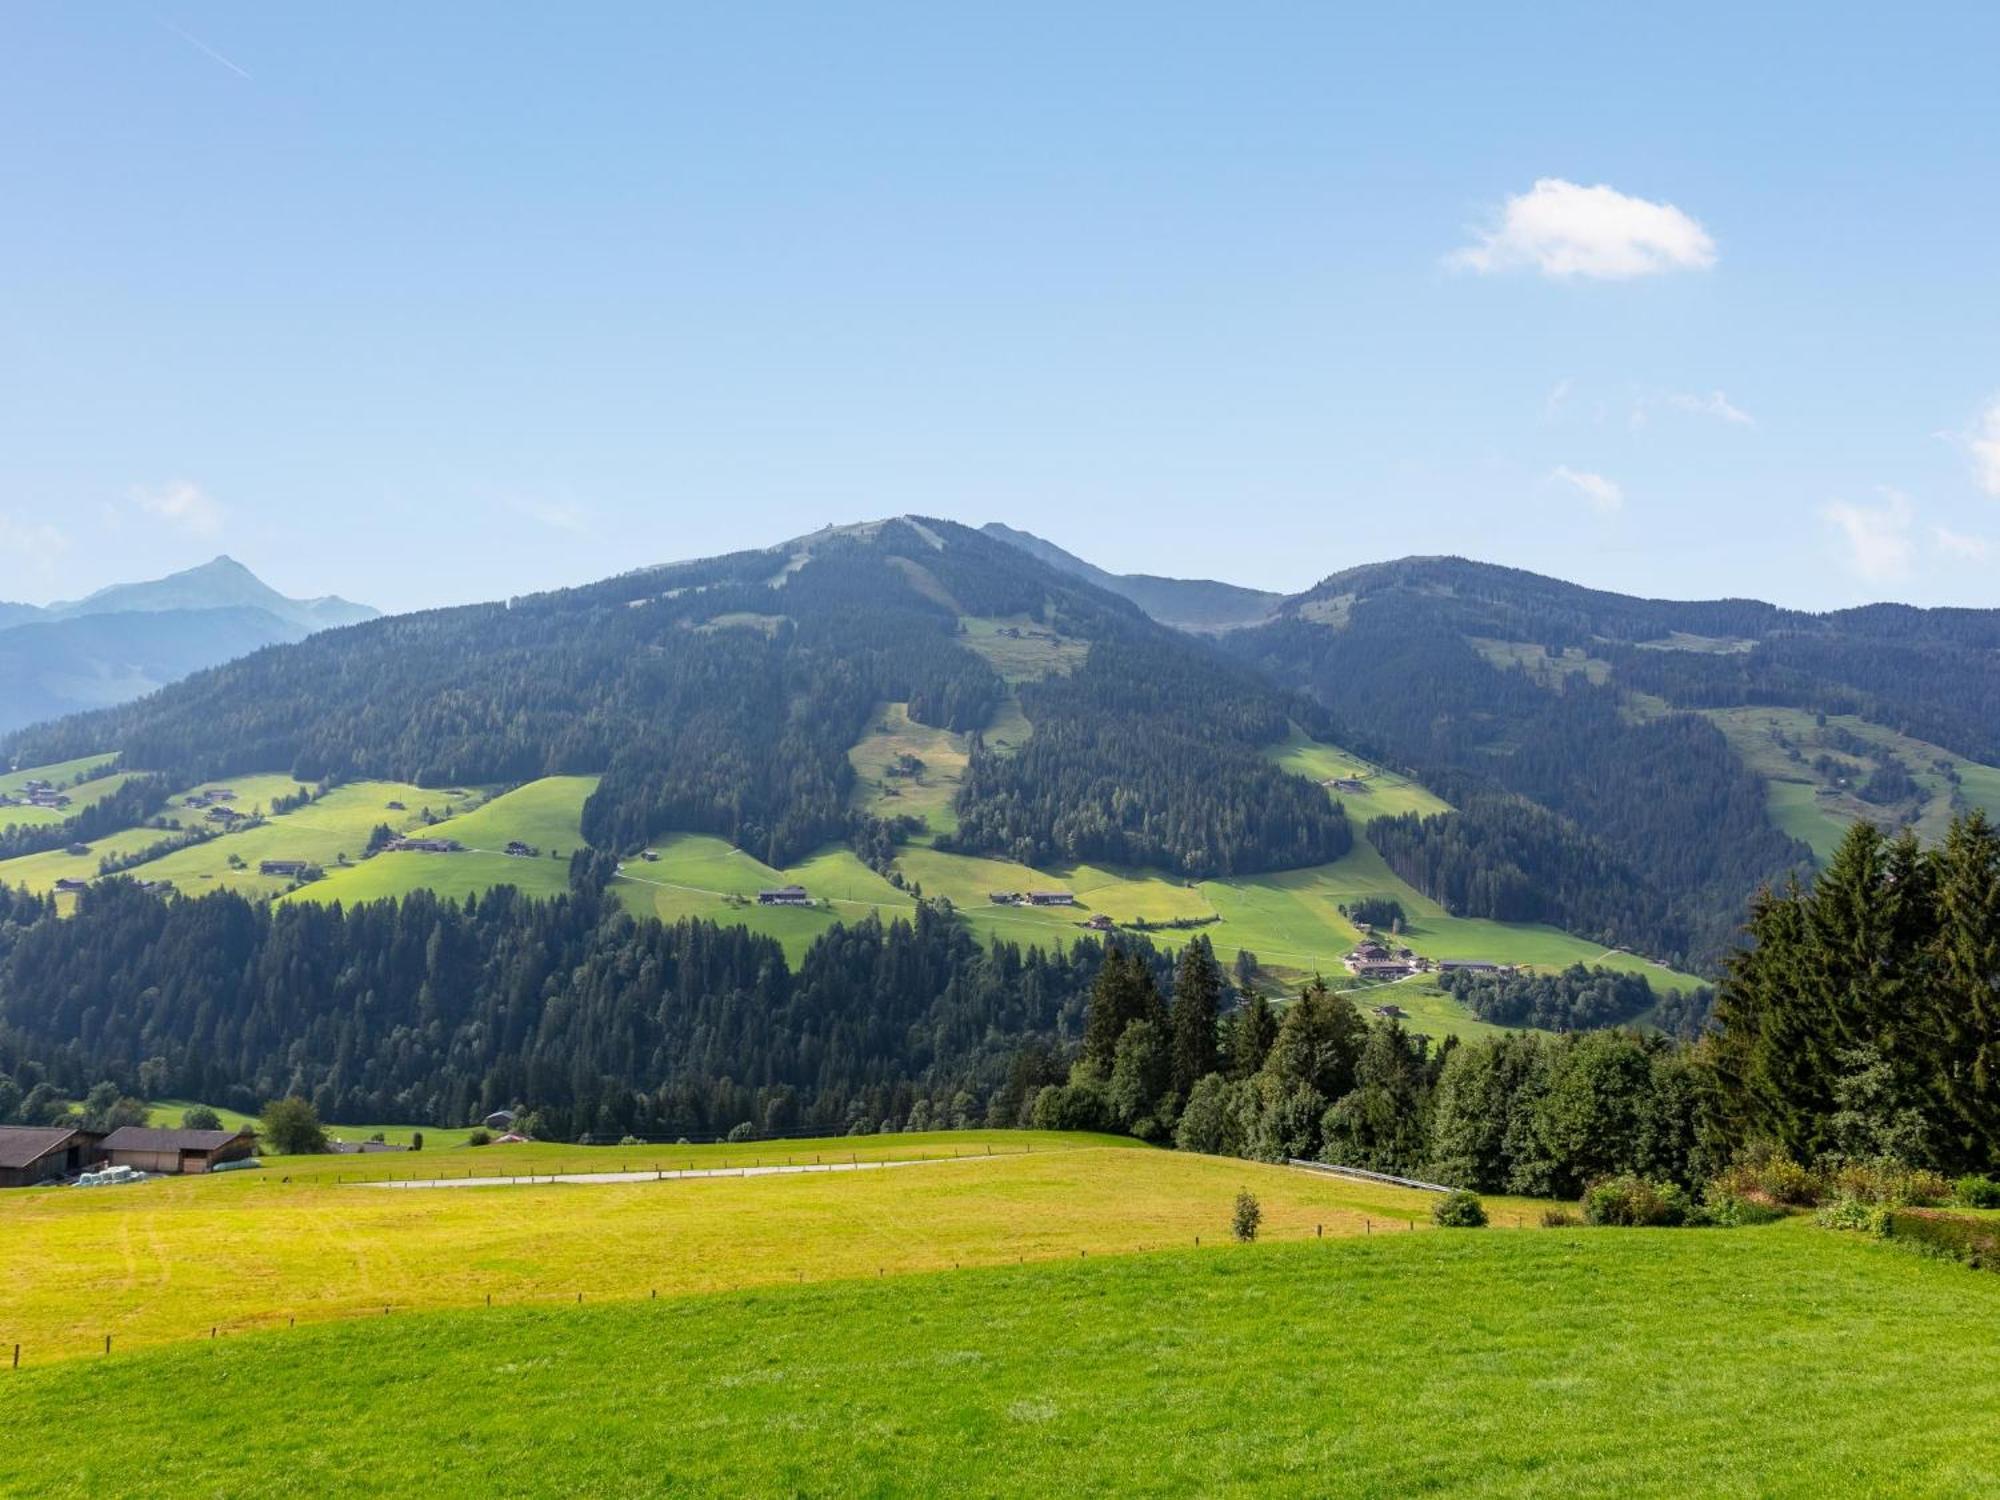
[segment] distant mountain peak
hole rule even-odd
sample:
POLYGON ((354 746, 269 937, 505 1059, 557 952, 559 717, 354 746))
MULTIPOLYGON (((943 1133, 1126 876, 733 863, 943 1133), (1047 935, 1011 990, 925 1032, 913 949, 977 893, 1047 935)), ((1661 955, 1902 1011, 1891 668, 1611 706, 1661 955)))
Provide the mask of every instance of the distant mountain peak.
POLYGON ((154 613, 218 609, 255 609, 264 611, 296 630, 313 630, 360 622, 375 617, 380 611, 333 596, 294 600, 271 588, 248 567, 225 552, 204 563, 153 580, 112 585, 78 600, 53 603, 39 614, 43 620, 57 620, 113 613, 154 613))
POLYGON ((981 528, 982 533, 1032 556, 1049 566, 1127 599, 1158 622, 1188 631, 1209 632, 1233 629, 1258 623, 1269 617, 1283 597, 1275 593, 1207 579, 1181 580, 1142 574, 1113 574, 1034 534, 997 522, 990 522, 981 528))

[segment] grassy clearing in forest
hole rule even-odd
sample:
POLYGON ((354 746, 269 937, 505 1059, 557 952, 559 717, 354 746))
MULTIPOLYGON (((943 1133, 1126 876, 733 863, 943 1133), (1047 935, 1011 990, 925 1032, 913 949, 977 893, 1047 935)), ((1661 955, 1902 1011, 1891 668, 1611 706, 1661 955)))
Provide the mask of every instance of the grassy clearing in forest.
POLYGON ((1280 768, 1322 784, 1334 779, 1360 780, 1366 787, 1366 791, 1330 790, 1339 802, 1356 825, 1357 839, 1366 824, 1376 818, 1414 812, 1424 816, 1452 811, 1449 805, 1413 780, 1387 771, 1335 746, 1314 741, 1295 725, 1287 739, 1265 752, 1280 768))
POLYGON ((0 1450, 0 1490, 51 1497, 422 1493, 500 1498, 545 1494, 1319 1495, 1974 1496, 2000 1489, 2000 1367, 1991 1356, 2000 1278, 1795 1222, 1744 1230, 1457 1231, 1212 1248, 763 1288, 719 1295, 396 1316, 193 1344, 19 1372, 8 1392, 12 1441, 0 1450), (195 1393, 172 1422, 107 1421, 78 1436, 78 1412, 120 1409, 136 1391, 195 1393))
MULTIPOLYGON (((287 899, 352 904, 401 897, 423 888, 458 900, 506 884, 537 896, 559 895, 568 889, 569 858, 581 844, 582 807, 599 780, 592 776, 544 777, 502 794, 429 827, 397 828, 424 836, 454 839, 467 847, 459 853, 383 852, 343 869, 329 869, 327 878, 300 889, 287 899), (538 850, 534 856, 509 856, 503 851, 514 840, 538 850)), ((436 808, 437 792, 426 794, 436 808)))

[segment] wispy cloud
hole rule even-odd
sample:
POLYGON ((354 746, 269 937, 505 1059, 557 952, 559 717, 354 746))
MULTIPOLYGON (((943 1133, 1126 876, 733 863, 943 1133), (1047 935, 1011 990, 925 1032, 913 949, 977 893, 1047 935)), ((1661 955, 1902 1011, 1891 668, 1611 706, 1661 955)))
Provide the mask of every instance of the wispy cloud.
POLYGON ((550 529, 577 535, 586 535, 590 530, 590 517, 586 510, 572 502, 531 497, 511 497, 507 503, 515 512, 550 529))
POLYGON ((1544 421, 1553 421, 1560 415, 1568 403, 1574 391, 1574 381, 1567 376, 1556 382, 1544 399, 1542 416, 1544 421))
POLYGON ((254 81, 250 73, 217 50, 177 25, 162 19, 161 24, 216 63, 244 79, 254 81))
POLYGON ((57 559, 70 547, 65 533, 51 523, 22 519, 10 513, 0 512, 0 555, 26 564, 28 570, 41 577, 52 576, 57 559))
POLYGON ((1938 524, 1933 529, 1933 537, 1938 550, 1954 558, 1971 561, 1985 560, 1990 549, 1986 538, 1959 532, 1938 524))
POLYGON ((1754 418, 1731 402, 1720 389, 1706 394, 1676 393, 1667 396, 1668 403, 1678 409, 1691 414, 1711 417, 1732 425, 1756 426, 1754 418))
POLYGON ((160 486, 132 488, 130 498, 140 510, 172 525, 199 536, 215 535, 223 528, 223 508, 199 486, 187 480, 176 480, 160 486))
POLYGON ((1916 550, 1913 534, 1916 507, 1905 493, 1884 487, 1882 504, 1873 507, 1842 501, 1830 502, 1823 511, 1824 520, 1833 528, 1844 549, 1844 563, 1852 573, 1870 583, 1886 583, 1908 578, 1913 568, 1916 550))
POLYGON ((1595 472, 1575 470, 1566 465, 1558 465, 1551 473, 1549 477, 1574 489, 1596 510, 1604 514, 1614 513, 1622 508, 1624 500, 1622 486, 1603 475, 1595 472))
POLYGON ((2000 500, 2000 397, 1995 397, 1984 409, 1967 441, 1972 456, 1979 485, 1990 496, 2000 500))
POLYGON ((1539 179, 1530 191, 1507 199, 1496 225, 1447 258, 1448 265, 1482 274, 1530 267, 1551 278, 1626 279, 1674 271, 1709 269, 1717 259, 1716 243, 1700 223, 1676 206, 1627 195, 1603 184, 1587 187, 1556 178, 1539 179))

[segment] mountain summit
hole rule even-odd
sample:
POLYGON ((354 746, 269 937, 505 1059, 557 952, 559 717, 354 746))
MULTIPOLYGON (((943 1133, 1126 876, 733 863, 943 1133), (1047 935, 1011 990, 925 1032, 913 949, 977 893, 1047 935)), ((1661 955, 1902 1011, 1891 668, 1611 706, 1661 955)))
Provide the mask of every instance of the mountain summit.
POLYGON ((191 674, 269 645, 300 640, 316 631, 363 622, 378 615, 375 609, 336 597, 294 599, 277 592, 234 558, 220 556, 207 563, 154 580, 111 585, 82 599, 45 606, 0 604, 0 732, 68 713, 124 703, 191 674))

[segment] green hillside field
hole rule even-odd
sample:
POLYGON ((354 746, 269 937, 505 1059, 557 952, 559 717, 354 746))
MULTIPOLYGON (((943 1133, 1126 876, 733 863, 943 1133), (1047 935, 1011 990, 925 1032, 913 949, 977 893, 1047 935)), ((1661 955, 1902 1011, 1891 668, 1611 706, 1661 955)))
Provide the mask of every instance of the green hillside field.
MULTIPOLYGON (((2000 1488, 2000 1367, 1991 1356, 2000 1278, 1795 1221, 1748 1230, 1461 1231, 1278 1242, 820 1281, 706 1295, 401 1313, 24 1369, 9 1378, 11 1442, 0 1448, 0 1490, 45 1496, 423 1495, 501 1497, 553 1494, 852 1495, 1542 1495, 1974 1496, 2000 1488), (78 1434, 78 1412, 119 1410, 136 1390, 183 1393, 172 1422, 104 1421, 78 1434)), ((979 1166, 905 1169, 909 1186, 925 1171, 976 1177, 979 1166)))
POLYGON ((1452 811, 1449 805, 1418 783, 1380 768, 1340 748, 1312 740, 1295 724, 1289 737, 1267 753, 1284 770, 1323 784, 1334 779, 1360 780, 1368 789, 1364 792, 1345 790, 1332 792, 1356 824, 1363 827, 1375 818, 1413 812, 1425 816, 1452 811))
POLYGON ((0 793, 20 795, 30 780, 46 780, 71 797, 70 807, 59 809, 17 805, 0 806, 0 826, 41 827, 59 824, 110 795, 141 773, 124 770, 94 777, 78 785, 71 785, 77 777, 110 764, 117 757, 106 754, 0 773, 0 793))
MULTIPOLYGON (((341 869, 329 869, 325 879, 300 888, 285 899, 352 904, 400 897, 424 888, 458 900, 506 884, 538 896, 556 895, 568 890, 569 857, 582 845, 581 818, 583 805, 598 783, 594 776, 545 777, 497 796, 427 828, 407 827, 428 837, 453 838, 467 847, 460 853, 382 852, 341 869), (533 857, 509 856, 504 851, 511 841, 520 841, 540 851, 533 857)), ((439 793, 420 793, 436 805, 439 793)), ((472 798, 460 793, 461 806, 472 798)))
MULTIPOLYGON (((213 889, 230 889, 256 897, 277 897, 292 886, 291 878, 260 875, 259 862, 269 859, 304 859, 334 872, 342 856, 354 862, 363 858, 371 829, 384 823, 401 831, 419 826, 425 807, 437 813, 470 800, 473 793, 424 788, 397 782, 367 781, 340 785, 310 804, 252 827, 176 851, 126 872, 135 880, 165 880, 183 894, 197 895, 213 889), (391 801, 405 804, 401 810, 387 806, 391 801)), ((226 783, 239 794, 235 807, 256 811, 282 787, 294 793, 302 788, 285 777, 244 777, 226 783)), ((183 809, 175 815, 184 823, 197 821, 203 815, 183 809)))

